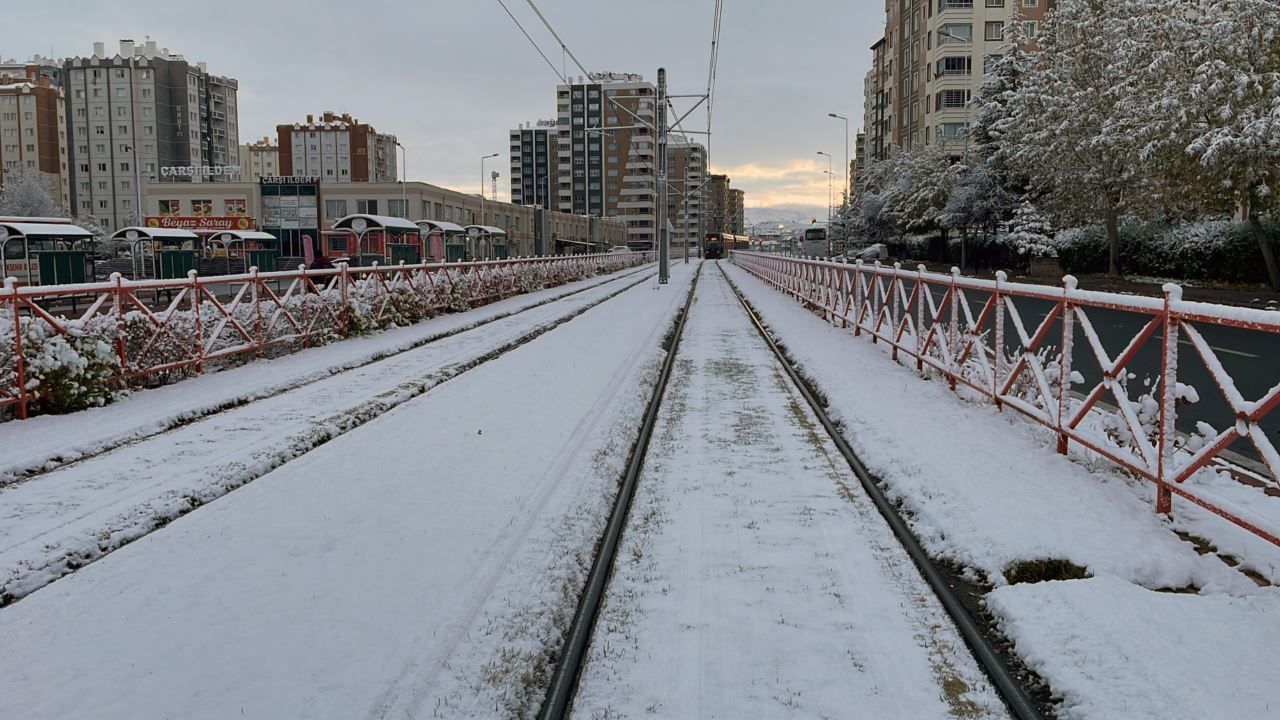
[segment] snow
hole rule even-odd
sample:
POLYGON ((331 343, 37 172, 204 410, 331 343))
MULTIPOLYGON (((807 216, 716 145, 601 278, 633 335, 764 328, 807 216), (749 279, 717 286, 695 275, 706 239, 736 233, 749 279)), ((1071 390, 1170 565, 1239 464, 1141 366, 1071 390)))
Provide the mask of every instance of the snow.
POLYGON ((619 558, 574 704, 574 717, 753 718, 784 717, 844 717, 856 706, 861 717, 1002 717, 1004 709, 941 607, 836 450, 751 325, 717 269, 709 262, 704 268, 620 551, 619 558))
MULTIPOLYGON (((307 374, 307 381, 281 382, 287 389, 154 435, 138 435, 103 454, 95 455, 0 490, 0 596, 20 598, 80 566, 113 551, 201 504, 207 503, 467 371, 476 362, 549 327, 638 280, 627 277, 552 303, 340 372, 325 369, 322 375, 307 374)), ((78 425, 73 414, 61 428, 56 421, 42 424, 57 437, 66 437, 67 425, 78 425)))
POLYGON ((1050 434, 1012 414, 1001 414, 989 405, 965 403, 942 382, 925 382, 912 370, 892 362, 881 348, 830 325, 736 266, 726 268, 805 370, 831 398, 833 414, 841 418, 847 437, 872 472, 880 477, 913 515, 912 527, 930 553, 975 569, 988 584, 1005 585, 1004 570, 1017 560, 1048 558, 1067 559, 1095 574, 1111 574, 1154 588, 1187 586, 1242 588, 1252 584, 1214 558, 1200 557, 1191 546, 1177 537, 1130 484, 1146 485, 1107 470, 1083 466, 1053 452, 1050 434))
MULTIPOLYGON (((483 634, 494 607, 516 626, 546 596, 544 567, 562 558, 547 538, 584 497, 614 483, 589 471, 604 429, 634 407, 635 383, 650 368, 689 275, 673 267, 673 282, 659 290, 645 282, 579 318, 339 437, 286 465, 1 611, 0 716, 79 718, 375 717, 500 715, 487 693, 470 688, 460 700, 471 709, 456 711, 433 697, 460 675, 480 684, 503 641, 501 633, 483 634)), ((588 549, 595 538, 587 533, 578 542, 588 549)))
POLYGON ((1276 717, 1280 710, 1274 679, 1276 648, 1280 647, 1280 589, 1273 588, 1252 597, 1158 593, 1110 576, 1085 580, 1018 585, 997 589, 988 596, 988 604, 1030 668, 1051 679, 1055 692, 1064 699, 1058 716, 1064 720, 1091 718, 1227 719, 1276 717))
POLYGON ((351 369, 443 336, 637 273, 634 269, 518 296, 462 313, 441 315, 407 327, 395 328, 370 336, 358 337, 274 359, 261 360, 251 364, 192 378, 177 384, 137 392, 110 405, 65 416, 44 416, 0 425, 0 485, 36 470, 57 466, 144 437, 209 414, 304 385, 337 372, 351 369))
MULTIPOLYGON (((1051 434, 1014 415, 966 402, 940 382, 929 382, 889 359, 885 350, 833 327, 736 266, 727 269, 801 365, 827 395, 849 441, 891 495, 900 499, 915 533, 932 555, 954 561, 994 587, 986 600, 1019 654, 1064 700, 1064 718, 1202 718, 1271 717, 1280 706, 1280 692, 1264 673, 1276 654, 1280 596, 1275 588, 1262 588, 1226 563, 1228 559, 1272 579, 1280 566, 1278 548, 1187 502, 1174 502, 1174 517, 1164 520, 1152 510, 1153 487, 1080 455, 1073 459, 1055 454, 1051 434), (1017 560, 1065 559, 1086 568, 1092 579, 1009 585, 1002 572, 1017 560), (1199 554, 1173 530, 1188 530, 1212 542, 1222 557, 1199 554)), ((1248 504, 1263 495, 1260 491, 1203 471, 1194 483, 1248 504)))

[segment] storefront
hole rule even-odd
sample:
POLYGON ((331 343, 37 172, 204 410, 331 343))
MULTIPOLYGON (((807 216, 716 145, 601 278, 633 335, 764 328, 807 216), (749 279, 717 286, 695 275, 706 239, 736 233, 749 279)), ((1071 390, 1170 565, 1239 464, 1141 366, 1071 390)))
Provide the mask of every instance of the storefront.
POLYGON ((260 183, 261 205, 261 230, 279 238, 279 256, 286 258, 300 258, 304 256, 303 238, 308 237, 316 241, 320 236, 320 181, 318 177, 273 177, 262 177, 260 183))

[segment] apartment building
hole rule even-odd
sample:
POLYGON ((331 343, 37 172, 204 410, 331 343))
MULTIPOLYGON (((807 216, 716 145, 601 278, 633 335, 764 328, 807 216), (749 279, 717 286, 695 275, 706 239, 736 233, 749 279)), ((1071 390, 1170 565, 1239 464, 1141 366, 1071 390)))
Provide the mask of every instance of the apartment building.
POLYGON ((655 247, 656 172, 656 139, 652 129, 656 120, 656 88, 637 74, 593 73, 570 84, 557 86, 557 202, 562 212, 600 217, 622 217, 628 225, 628 244, 637 250, 655 247))
POLYGON ((326 111, 317 118, 308 114, 304 123, 277 125, 277 138, 279 150, 279 174, 287 176, 304 176, 321 178, 325 182, 393 182, 399 180, 396 150, 399 144, 396 136, 377 132, 373 127, 347 114, 339 115, 326 111))
POLYGON ((71 179, 70 195, 75 215, 92 216, 108 230, 141 221, 142 215, 137 205, 145 183, 215 182, 235 179, 239 172, 237 80, 211 74, 205 63, 192 63, 149 40, 141 44, 122 39, 118 53, 108 56, 103 43, 95 43, 93 56, 65 59, 62 68, 67 110, 68 158, 71 179))
POLYGON ((671 247, 677 247, 682 242, 692 246, 698 246, 702 235, 707 159, 706 149, 703 145, 681 138, 669 137, 667 148, 668 161, 667 168, 668 187, 667 200, 667 216, 675 231, 670 239, 671 247))
POLYGON ((512 204, 536 206, 547 209, 560 203, 551 199, 551 192, 558 187, 557 167, 558 163, 558 129, 556 120, 540 120, 535 123, 527 123, 509 132, 510 160, 510 195, 512 204))
POLYGON ((241 178, 255 183, 263 177, 272 177, 279 176, 279 147, 269 138, 265 137, 260 140, 240 146, 240 157, 242 165, 241 178))
POLYGON ((49 76, 40 72, 36 65, 21 67, 21 75, 11 76, 0 70, 0 189, 10 180, 26 171, 35 170, 41 173, 52 198, 63 207, 71 207, 66 136, 66 118, 64 91, 51 84, 49 76))
POLYGON ((867 153, 872 161, 886 158, 890 147, 909 148, 939 145, 958 159, 967 149, 968 128, 974 119, 972 102, 995 58, 1004 51, 1009 23, 1018 19, 1029 39, 1034 39, 1056 0, 887 0, 884 36, 872 46, 873 58, 872 69, 866 81, 864 119, 867 136, 867 153))
POLYGON ((740 235, 745 234, 745 191, 730 187, 728 196, 729 200, 725 232, 740 235))

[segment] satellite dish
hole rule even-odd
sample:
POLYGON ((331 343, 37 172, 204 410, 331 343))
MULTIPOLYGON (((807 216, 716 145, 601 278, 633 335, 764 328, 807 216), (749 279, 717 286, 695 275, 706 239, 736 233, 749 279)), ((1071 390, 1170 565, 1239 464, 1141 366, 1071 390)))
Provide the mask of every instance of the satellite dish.
POLYGON ((363 218, 357 218, 352 221, 351 225, 353 230, 357 232, 363 232, 367 229, 368 225, 367 221, 363 218))

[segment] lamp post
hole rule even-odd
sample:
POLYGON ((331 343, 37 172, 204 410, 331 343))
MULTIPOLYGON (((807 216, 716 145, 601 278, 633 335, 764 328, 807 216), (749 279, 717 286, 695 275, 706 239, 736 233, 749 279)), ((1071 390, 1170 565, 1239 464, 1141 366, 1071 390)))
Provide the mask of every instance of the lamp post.
POLYGON ((409 212, 407 204, 407 153, 404 147, 398 139, 392 140, 396 146, 400 148, 401 152, 400 177, 400 182, 402 189, 402 210, 405 214, 405 219, 409 218, 409 212))
POLYGON ((844 177, 844 189, 846 200, 851 195, 848 176, 850 164, 849 127, 849 123, 848 118, 834 113, 829 113, 828 117, 843 120, 845 127, 845 154, 844 177))
POLYGON ((480 159, 481 167, 481 192, 480 215, 479 220, 476 224, 481 225, 485 224, 484 218, 485 188, 485 161, 492 158, 498 157, 501 153, 495 153, 484 156, 480 159))
POLYGON ((826 172, 828 176, 829 191, 828 218, 828 230, 829 232, 832 216, 832 175, 833 177, 832 162, 833 158, 830 154, 822 151, 817 151, 817 154, 827 157, 829 166, 826 172))

